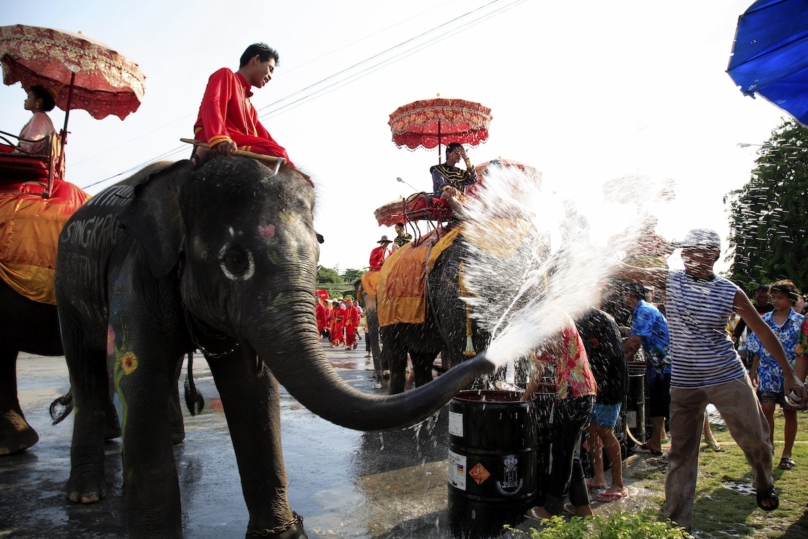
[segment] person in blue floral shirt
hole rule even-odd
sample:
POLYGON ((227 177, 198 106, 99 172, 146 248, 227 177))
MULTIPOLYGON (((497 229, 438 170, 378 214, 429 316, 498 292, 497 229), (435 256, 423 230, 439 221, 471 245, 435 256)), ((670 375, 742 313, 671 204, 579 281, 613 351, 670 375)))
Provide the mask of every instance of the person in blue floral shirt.
POLYGON ((637 451, 662 456, 662 441, 665 430, 665 421, 670 415, 671 356, 669 350, 670 341, 667 321, 658 309, 644 300, 645 290, 641 284, 629 283, 624 288, 624 304, 633 311, 631 336, 624 344, 624 352, 630 361, 641 345, 646 356, 646 373, 650 395, 648 415, 652 418, 653 428, 651 439, 639 447, 637 451))
MULTIPOLYGON (((776 404, 780 404, 784 415, 784 443, 779 468, 788 470, 794 467, 795 463, 791 456, 793 446, 796 436, 798 424, 796 409, 786 401, 784 391, 784 375, 782 369, 753 333, 747 343, 747 349, 754 354, 750 375, 753 384, 757 389, 757 394, 770 428, 770 440, 774 448, 774 415, 776 404)), ((800 343, 804 319, 803 315, 797 313, 793 308, 799 298, 800 292, 791 280, 781 280, 772 284, 770 288, 774 310, 763 315, 762 319, 770 327, 781 343, 792 366, 795 366, 798 353, 801 353, 800 343)))

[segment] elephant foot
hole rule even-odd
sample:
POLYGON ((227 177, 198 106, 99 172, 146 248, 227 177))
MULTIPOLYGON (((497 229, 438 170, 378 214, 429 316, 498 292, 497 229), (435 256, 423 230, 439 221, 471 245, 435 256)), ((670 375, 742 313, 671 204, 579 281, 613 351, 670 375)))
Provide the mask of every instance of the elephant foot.
POLYGON ((172 445, 176 445, 181 443, 184 441, 185 435, 184 427, 180 426, 179 428, 172 428, 171 433, 171 437, 172 445))
POLYGON ((294 518, 293 523, 286 529, 282 526, 272 529, 268 529, 256 530, 248 529, 246 533, 246 537, 268 537, 280 539, 309 539, 303 527, 303 518, 296 513, 294 513, 294 518))
POLYGON ((66 494, 70 502, 76 503, 89 504, 97 502, 106 496, 106 482, 103 473, 94 472, 90 472, 79 474, 71 471, 71 475, 67 483, 66 490, 66 494))
POLYGON ((0 456, 12 454, 26 449, 37 443, 39 439, 37 432, 30 426, 22 415, 14 410, 8 410, 0 419, 0 456))
POLYGON ((118 418, 117 413, 113 416, 107 415, 105 420, 104 435, 104 440, 110 440, 121 437, 122 432, 118 418))

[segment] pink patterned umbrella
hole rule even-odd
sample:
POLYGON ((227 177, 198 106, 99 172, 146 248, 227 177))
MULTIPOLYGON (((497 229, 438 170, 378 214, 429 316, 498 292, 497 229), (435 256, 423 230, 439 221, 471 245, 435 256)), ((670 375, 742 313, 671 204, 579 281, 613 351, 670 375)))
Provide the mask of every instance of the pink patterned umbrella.
POLYGON ((68 112, 73 109, 86 110, 94 119, 101 119, 113 114, 122 119, 139 108, 145 91, 145 78, 138 65, 101 43, 76 33, 24 25, 0 26, 0 60, 3 72, 3 82, 8 86, 20 81, 25 89, 41 84, 55 95, 57 106, 68 112))
POLYGON ((440 145, 455 142, 476 146, 487 140, 489 124, 492 118, 490 109, 478 103, 460 99, 438 98, 417 101, 400 107, 390 115, 389 123, 395 144, 399 147, 404 146, 412 150, 422 147, 428 149, 438 147, 440 152, 440 145))

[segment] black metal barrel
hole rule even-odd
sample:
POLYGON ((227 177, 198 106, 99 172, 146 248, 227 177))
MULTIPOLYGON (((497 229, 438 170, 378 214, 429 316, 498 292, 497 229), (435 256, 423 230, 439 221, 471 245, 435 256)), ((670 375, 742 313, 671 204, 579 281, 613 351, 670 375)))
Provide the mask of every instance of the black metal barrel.
POLYGON ((642 444, 645 443, 645 404, 646 366, 644 362, 628 362, 629 378, 629 386, 624 407, 625 409, 627 431, 631 438, 642 444))
POLYGON ((526 510, 532 506, 536 492, 536 473, 537 463, 534 404, 521 401, 521 392, 493 390, 472 390, 460 392, 451 402, 449 409, 449 466, 448 489, 449 527, 454 538, 479 538, 496 537, 502 532, 504 524, 519 525, 526 510))

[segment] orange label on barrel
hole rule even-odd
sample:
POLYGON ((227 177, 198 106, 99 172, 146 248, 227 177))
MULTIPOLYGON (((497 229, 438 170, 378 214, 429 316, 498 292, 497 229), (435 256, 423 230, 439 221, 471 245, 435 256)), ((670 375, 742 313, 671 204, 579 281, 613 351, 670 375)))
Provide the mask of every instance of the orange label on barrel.
POLYGON ((485 480, 489 478, 491 474, 485 469, 481 463, 477 463, 470 471, 469 474, 475 481, 478 485, 482 484, 485 480))

